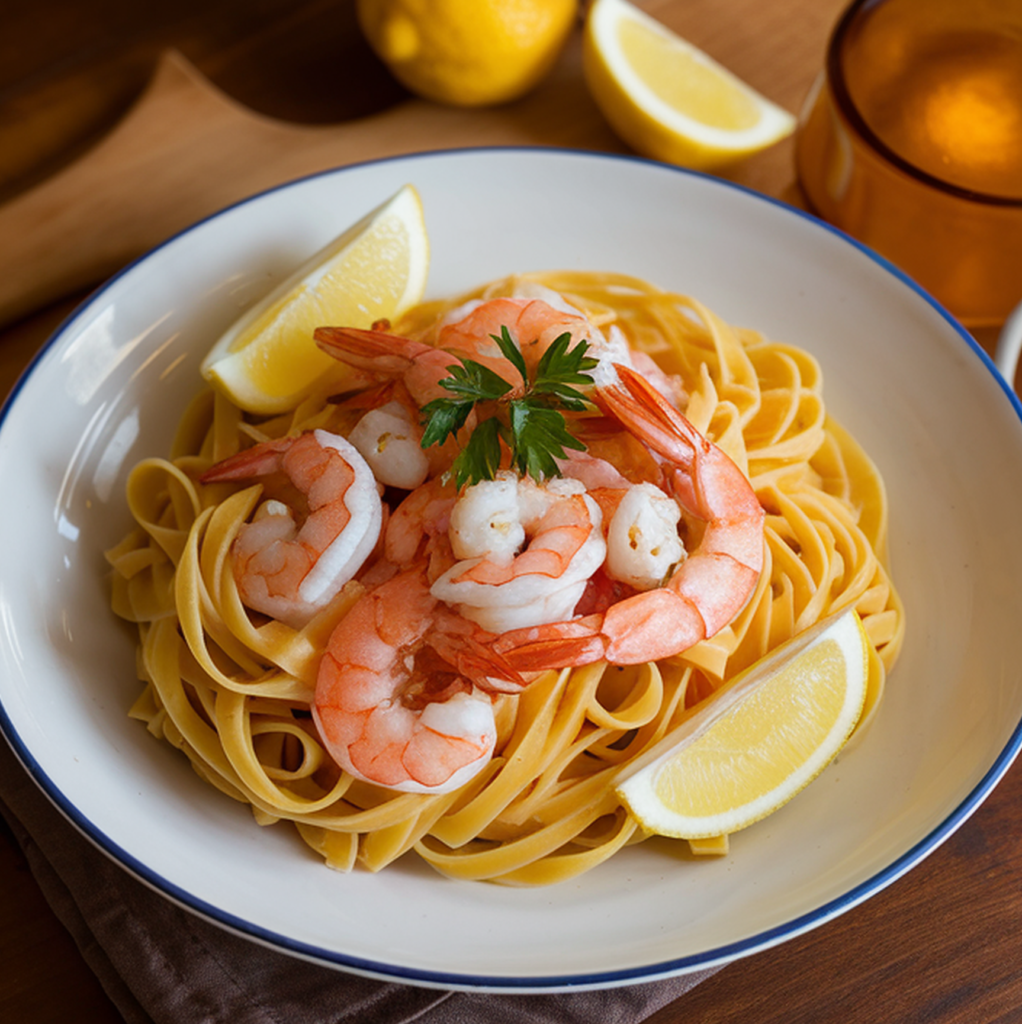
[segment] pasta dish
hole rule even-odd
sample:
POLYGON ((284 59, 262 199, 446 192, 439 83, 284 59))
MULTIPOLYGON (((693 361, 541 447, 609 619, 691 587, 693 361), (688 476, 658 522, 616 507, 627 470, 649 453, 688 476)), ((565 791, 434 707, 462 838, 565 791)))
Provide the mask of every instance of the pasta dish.
POLYGON ((342 385, 275 416, 253 417, 207 386, 183 413, 170 454, 137 463, 126 486, 135 528, 111 552, 114 611, 138 626, 140 693, 130 714, 186 755, 202 779, 250 807, 260 825, 291 821, 301 839, 333 868, 377 871, 412 851, 446 876, 532 886, 572 878, 646 836, 615 793, 614 778, 724 684, 789 638, 843 608, 856 608, 869 640, 870 680, 860 731, 875 713, 901 644, 905 616, 885 565, 886 500, 882 478, 856 441, 826 414, 821 369, 810 353, 725 322, 695 300, 610 272, 519 274, 448 301, 423 303, 395 322, 364 331, 324 325, 316 342, 349 369, 342 385))

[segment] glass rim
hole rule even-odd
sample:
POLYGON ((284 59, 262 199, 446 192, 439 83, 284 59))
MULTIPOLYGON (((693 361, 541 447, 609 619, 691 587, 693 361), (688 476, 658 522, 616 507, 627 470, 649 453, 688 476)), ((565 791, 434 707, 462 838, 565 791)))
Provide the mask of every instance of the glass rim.
POLYGON ((875 133, 855 103, 846 84, 842 62, 842 52, 847 35, 865 9, 877 7, 894 0, 852 0, 840 17, 834 28, 827 46, 826 59, 826 77, 837 107, 868 146, 884 160, 911 177, 940 192, 974 203, 1022 209, 1022 197, 1017 198, 972 189, 949 182, 919 167, 896 152, 875 133))

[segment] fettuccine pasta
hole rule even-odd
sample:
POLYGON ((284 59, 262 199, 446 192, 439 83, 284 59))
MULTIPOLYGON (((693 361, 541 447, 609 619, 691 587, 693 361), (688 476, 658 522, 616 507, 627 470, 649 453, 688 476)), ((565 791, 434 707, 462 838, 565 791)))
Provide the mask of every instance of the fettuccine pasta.
MULTIPOLYGON (((817 621, 850 606, 858 611, 872 646, 869 689, 860 732, 875 714, 904 633, 904 613, 885 566, 887 510, 883 481, 865 452, 826 413, 820 367, 809 353, 726 323, 696 301, 621 275, 558 272, 497 281, 475 295, 506 295, 523 279, 534 280, 560 293, 596 325, 618 324, 630 342, 683 384, 686 417, 746 473, 766 513, 764 568, 751 600, 729 626, 678 656, 620 668, 601 663, 545 672, 520 693, 495 696, 497 738, 494 756, 474 779, 451 793, 398 793, 342 772, 323 747, 310 713, 320 659, 332 631, 365 590, 357 577, 300 629, 250 613, 242 603, 231 570, 231 544, 259 501, 260 484, 202 485, 197 477, 212 464, 254 443, 320 428, 346 433, 344 406, 311 398, 287 415, 255 421, 213 390, 203 390, 183 415, 170 457, 145 459, 130 474, 126 499, 137 526, 107 556, 113 568, 113 607, 118 615, 138 624, 141 692, 130 714, 186 755, 200 776, 227 795, 250 806, 259 825, 292 822, 302 840, 334 868, 379 870, 411 850, 447 876, 533 885, 562 881, 592 868, 644 835, 615 796, 613 781, 622 768, 670 731, 684 713, 766 653, 817 621)), ((428 303, 412 311, 395 329, 410 334, 453 304, 428 303)))

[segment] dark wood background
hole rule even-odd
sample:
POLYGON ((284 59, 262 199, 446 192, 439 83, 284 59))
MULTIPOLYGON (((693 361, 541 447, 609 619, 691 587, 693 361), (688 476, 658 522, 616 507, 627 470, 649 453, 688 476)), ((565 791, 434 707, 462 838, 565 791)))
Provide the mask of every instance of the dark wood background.
MULTIPOLYGON (((597 114, 581 84, 577 34, 541 93, 508 108, 456 116, 408 96, 369 52, 358 32, 351 0, 179 0, 150 5, 130 0, 38 0, 0 14, 0 204, 12 200, 82 157, 137 102, 164 48, 174 46, 227 95, 262 115, 296 124, 351 127, 349 162, 399 150, 401 125, 409 126, 418 148, 459 144, 476 131, 489 141, 565 143, 599 149, 623 149, 597 114), (558 134, 570 119, 571 139, 558 134)), ((705 1024, 740 1021, 758 1024, 877 1023, 982 1024, 1022 1020, 1022 772, 1016 767, 968 822, 920 866, 863 905, 800 938, 733 964, 651 1019, 656 1024, 705 1024)), ((0 831, 0 1021, 111 1024, 121 1019, 43 898, 10 834, 0 831)), ((644 7, 796 113, 822 61, 825 39, 842 5, 837 0, 640 0, 644 7)), ((86 292, 80 289, 0 329, 0 394, 6 393, 34 352, 86 292)), ((771 195, 799 203, 788 141, 734 171, 731 177, 771 195)), ((0 249, 19 245, 19 239, 0 236, 0 249)))

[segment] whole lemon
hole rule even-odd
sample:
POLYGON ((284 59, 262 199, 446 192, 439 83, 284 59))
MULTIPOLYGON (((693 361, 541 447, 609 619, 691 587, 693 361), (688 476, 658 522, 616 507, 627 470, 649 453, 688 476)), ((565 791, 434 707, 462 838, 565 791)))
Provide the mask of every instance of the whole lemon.
POLYGON ((446 104, 469 107, 503 103, 525 94, 549 72, 565 44, 577 14, 576 0, 358 0, 358 18, 368 43, 399 81, 418 95, 446 104))

